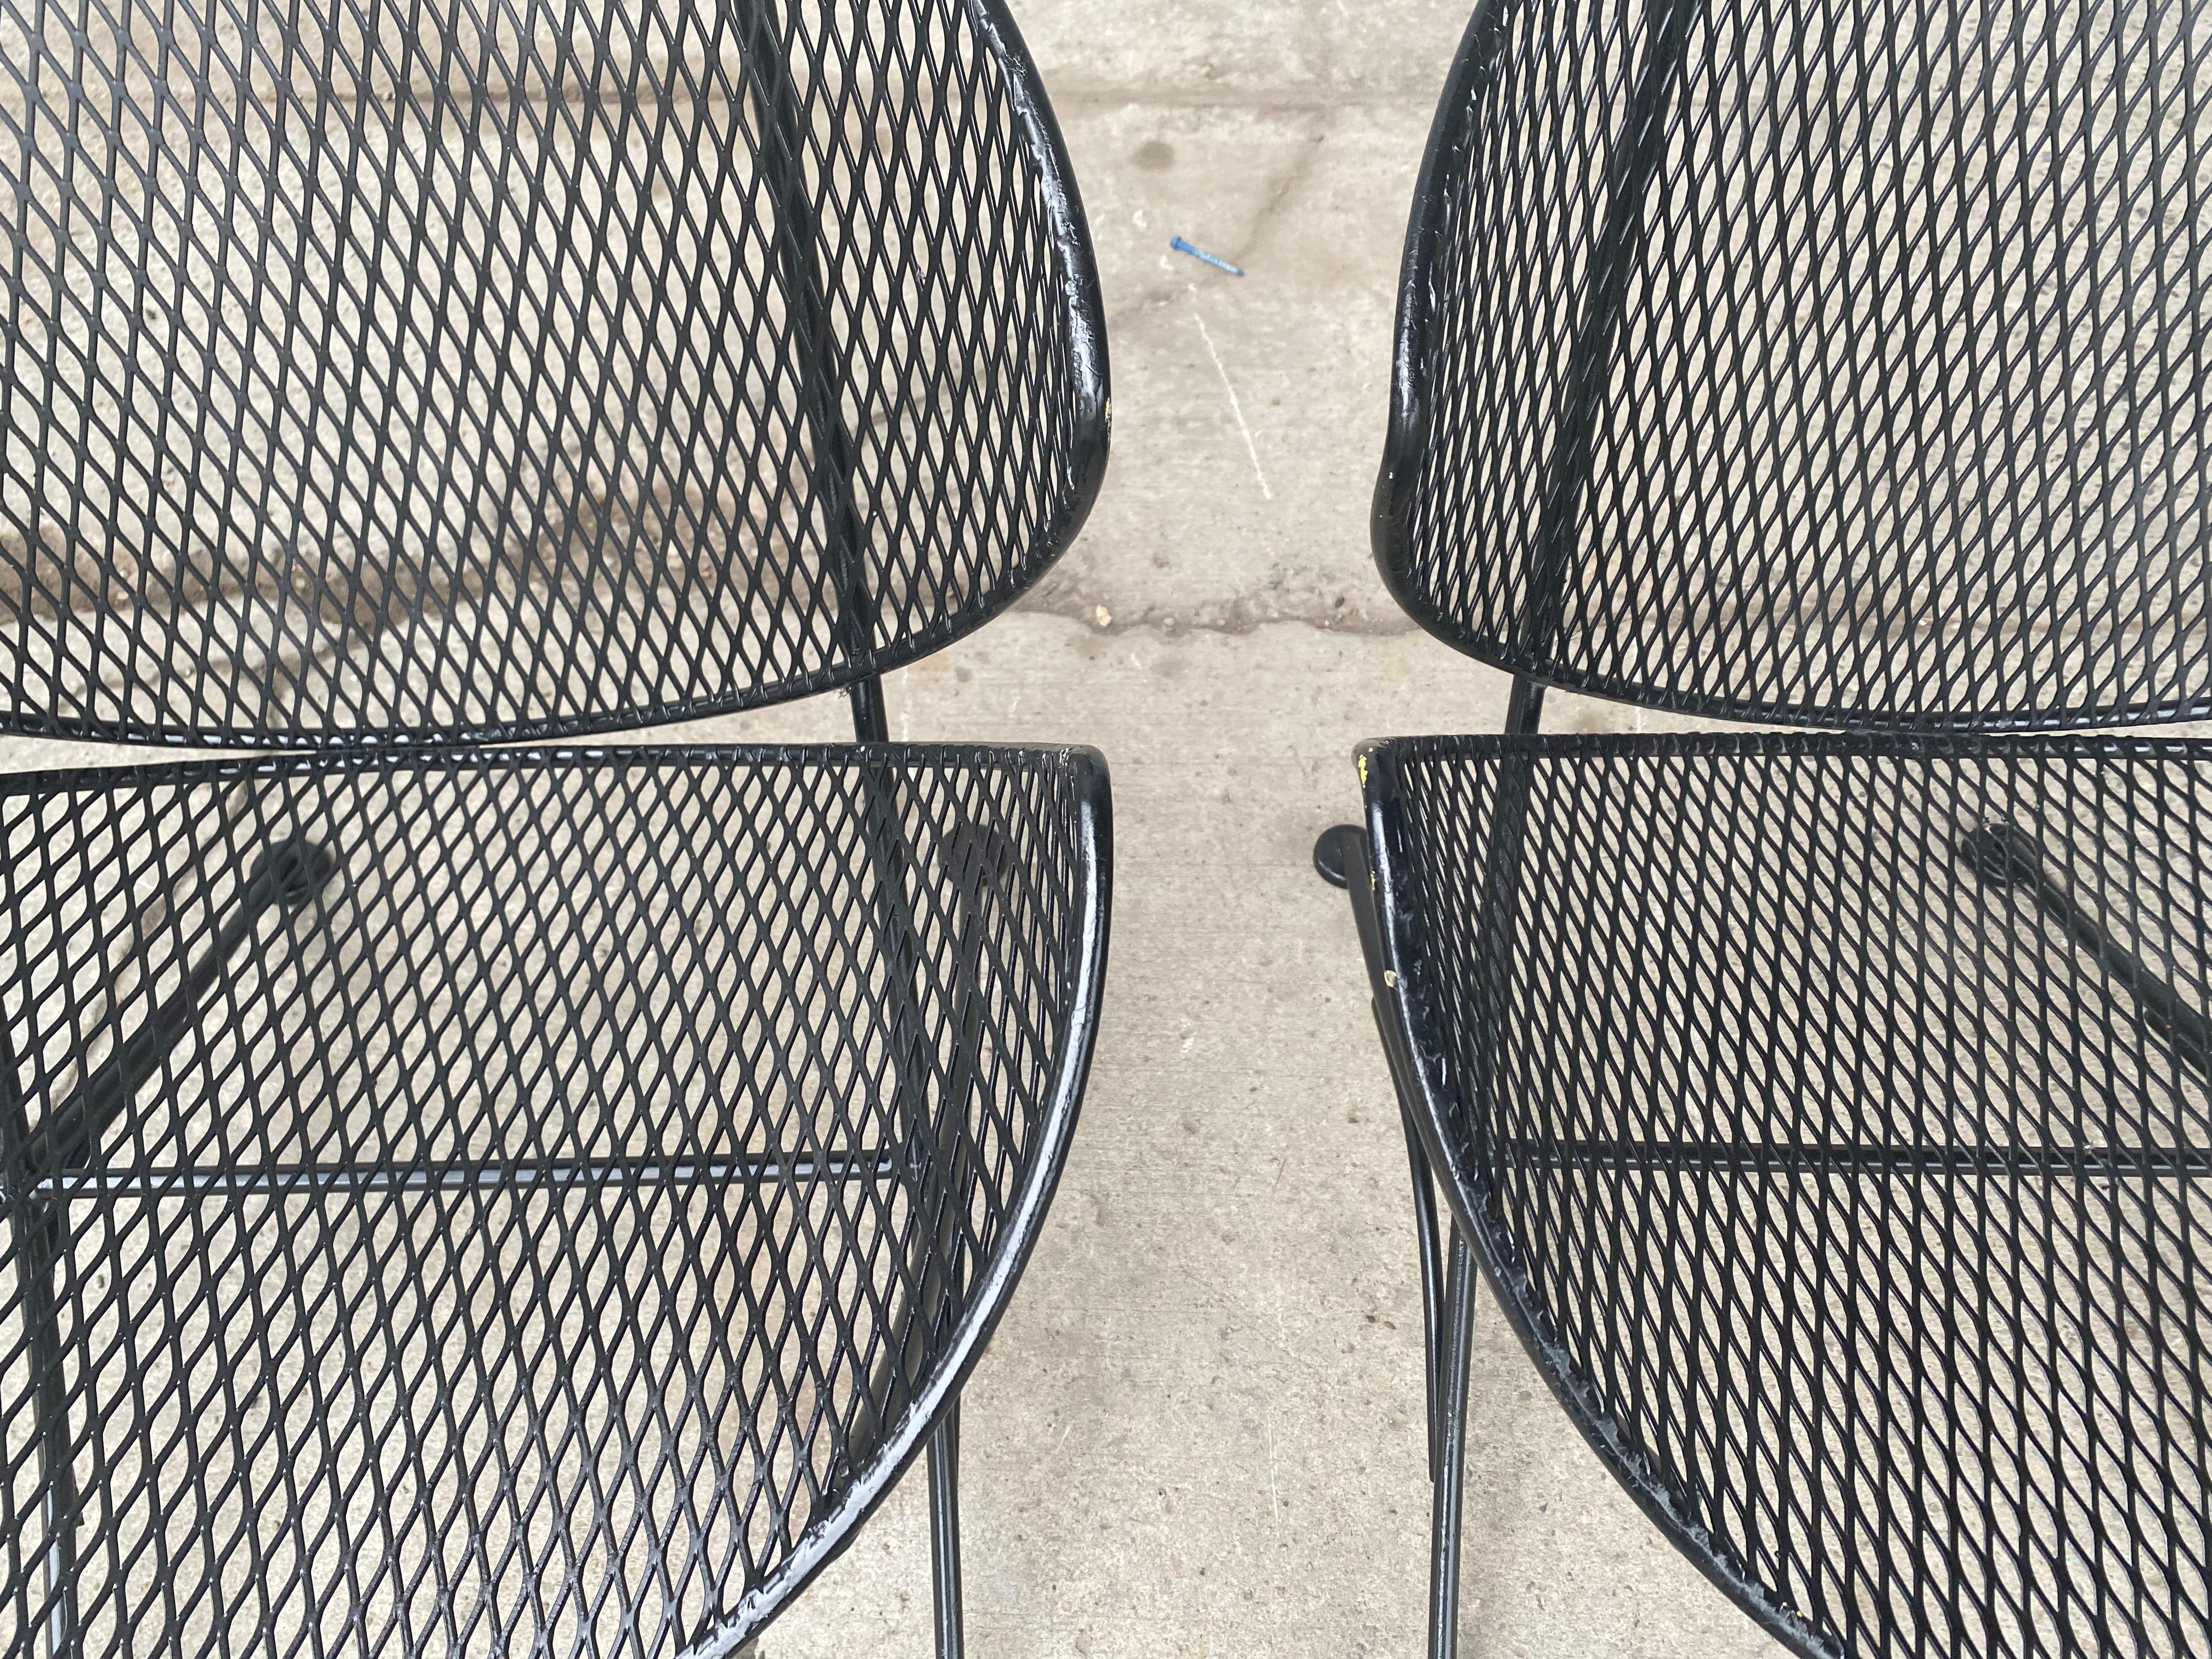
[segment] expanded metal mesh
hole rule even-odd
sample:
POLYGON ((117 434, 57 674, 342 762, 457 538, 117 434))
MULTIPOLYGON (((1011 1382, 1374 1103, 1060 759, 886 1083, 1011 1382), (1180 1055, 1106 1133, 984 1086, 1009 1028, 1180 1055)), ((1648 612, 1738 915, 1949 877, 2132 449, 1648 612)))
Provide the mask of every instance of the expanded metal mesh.
POLYGON ((978 623, 1054 557, 1086 507, 1103 459, 1103 360, 1091 259, 1056 141, 997 0, 676 0, 652 6, 123 0, 90 8, 38 3, 0 12, 0 191, 9 270, 0 351, 0 723, 22 730, 301 746, 383 732, 506 738, 579 732, 775 701, 896 665, 978 623))
POLYGON ((1377 554, 1403 602, 1432 629, 1486 661, 1574 687, 1688 710, 1835 725, 2149 719, 2212 710, 2212 654, 2201 552, 2211 533, 2212 128, 2212 14, 2201 6, 2107 6, 2063 0, 1767 0, 1724 7, 1686 0, 1491 0, 1478 9, 1442 107, 1414 214, 1390 453, 1377 493, 1377 554))
POLYGON ((1413 1050, 1443 1111, 1449 1165, 1504 1290, 1594 1431, 1691 1547, 1797 1626, 1808 1650, 1908 1656, 2203 1653, 2212 1644, 2212 1455, 2206 1297, 2212 1279, 2212 743, 1690 736, 1407 740, 1370 750, 1370 798, 1413 1050))
POLYGON ((672 1654, 757 1590, 751 1623, 856 1520, 860 1490, 915 1450, 929 1389, 973 1352, 1033 1234, 1071 1127, 1102 941, 1103 771, 1088 753, 841 749, 453 752, 428 758, 256 763, 18 778, 0 784, 7 1059, 0 1081, 0 1650, 79 1656, 672 1654))

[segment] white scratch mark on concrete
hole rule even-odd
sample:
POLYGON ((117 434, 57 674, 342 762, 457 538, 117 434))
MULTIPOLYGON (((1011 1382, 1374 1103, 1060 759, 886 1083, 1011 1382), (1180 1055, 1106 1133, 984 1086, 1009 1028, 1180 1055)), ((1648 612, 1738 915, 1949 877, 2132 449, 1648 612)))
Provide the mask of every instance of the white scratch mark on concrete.
POLYGON ((1266 1450, 1268 1481, 1273 1522, 1277 1529, 1280 1529, 1280 1510, 1275 1451, 1271 1428, 1263 1419, 1262 1425, 1263 1442, 1266 1450))
POLYGON ((1194 320, 1224 388, 1234 420, 1246 446, 1257 481, 1264 499, 1272 501, 1273 495, 1259 459, 1253 433, 1242 413, 1241 405, 1222 357, 1197 307, 1195 286, 1191 286, 1194 311, 1194 320))

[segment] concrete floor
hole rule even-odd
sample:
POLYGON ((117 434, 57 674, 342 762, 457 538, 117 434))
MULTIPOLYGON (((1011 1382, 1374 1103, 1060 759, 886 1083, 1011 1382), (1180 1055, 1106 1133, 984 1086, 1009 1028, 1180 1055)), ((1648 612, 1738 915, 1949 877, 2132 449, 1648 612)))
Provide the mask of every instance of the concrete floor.
MULTIPOLYGON (((1416 632, 1384 593, 1368 556, 1367 504, 1384 422, 1394 286, 1414 170, 1465 13, 1462 0, 1134 1, 1116 8, 1030 0, 1016 6, 1065 130, 1098 249, 1110 331, 1116 435, 1104 493, 1079 544, 1015 613, 892 682, 895 736, 1095 744, 1114 769, 1117 885, 1104 1029, 1075 1150, 1047 1235, 966 1399, 964 1489, 969 1634, 977 1659, 1251 1655, 1299 1659, 1419 1652, 1425 1613, 1427 1505, 1419 1357, 1420 1317, 1402 1146, 1346 901, 1310 870, 1314 835, 1357 810, 1352 744, 1370 735, 1498 728, 1505 682, 1416 632), (1247 269, 1239 281, 1167 250, 1177 233, 1247 269)), ((1646 1523, 1559 1413, 1486 1294, 1477 1322, 1462 1651, 1476 1656, 1751 1656, 1776 1650, 1646 1523)), ((851 1550, 763 1639, 763 1659, 930 1652, 927 1529, 919 1469, 851 1550)), ((830 702, 711 726, 716 735, 842 734, 842 706, 830 702)), ((1632 712, 1559 698, 1547 724, 1600 730, 1632 723, 1632 712)))
MULTIPOLYGON (((1383 428, 1393 292, 1410 187, 1465 0, 1128 0, 1119 7, 1017 0, 1072 150, 1103 267, 1114 375, 1115 454, 1089 530, 1036 592, 978 636, 894 678, 888 692, 896 737, 1095 744, 1114 769, 1117 887, 1104 1028, 1076 1148, 1042 1246, 966 1399, 964 1487, 969 1636, 977 1659, 1240 1655, 1314 1659, 1419 1650, 1427 1576, 1418 1293, 1401 1143, 1346 902, 1310 872, 1315 834, 1356 811, 1352 745, 1369 735, 1498 729, 1504 682, 1417 633, 1388 599, 1367 556, 1367 502, 1383 428), (1247 268, 1241 281, 1167 251, 1176 233, 1247 268)), ((1747 1655, 1776 1651, 1646 1524, 1559 1413, 1486 1295, 1477 1320, 1462 1650, 1474 1656, 1747 1655)), ((930 1652, 927 1537, 919 1468, 854 1546, 762 1640, 763 1659, 930 1652)), ((744 738, 848 735, 842 698, 662 734, 744 738)), ((1631 722, 1629 712, 1559 698, 1547 725, 1599 730, 1631 722)), ((10 743, 9 766, 113 759, 112 750, 10 743)))

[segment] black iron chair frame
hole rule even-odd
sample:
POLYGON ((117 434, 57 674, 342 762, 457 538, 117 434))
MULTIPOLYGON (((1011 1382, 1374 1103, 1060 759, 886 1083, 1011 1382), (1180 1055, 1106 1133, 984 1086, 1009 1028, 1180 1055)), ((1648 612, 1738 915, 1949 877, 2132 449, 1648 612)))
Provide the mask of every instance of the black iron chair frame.
MULTIPOLYGON (((1644 250, 1647 207, 1702 0, 1644 0, 1648 41, 1636 64, 1561 382, 1559 421, 1547 460, 1527 600, 1510 641, 1483 637, 1410 579, 1408 551, 1436 410, 1422 365, 1431 330, 1448 185, 1470 163, 1468 111, 1495 74, 1512 0, 1478 0, 1441 94, 1413 193, 1397 300, 1389 420, 1370 521, 1375 564, 1389 592, 1425 631, 1461 653, 1511 675, 1507 712, 1494 748, 1506 769, 1486 854, 1485 924, 1510 936, 1517 908, 1527 773, 1513 757, 1540 752, 1544 695, 1552 687, 1660 711, 1861 735, 1969 752, 1991 734, 2170 722, 2212 715, 2212 691, 2099 707, 2006 711, 1905 710, 1745 699, 1628 681, 1556 658, 1561 607, 1629 285, 1644 250)), ((1608 1471, 1664 1535, 1766 1634, 1805 1659, 1841 1659, 1849 1649, 1779 1599, 1682 1510, 1544 1325, 1540 1297, 1510 1242, 1482 1210, 1487 1183, 1449 1134, 1455 1106, 1438 1074, 1437 988, 1421 983, 1419 910, 1397 886, 1405 824, 1392 743, 1372 743, 1358 754, 1366 818, 1325 829, 1312 849, 1316 874, 1348 892, 1369 981, 1370 1007, 1401 1113, 1409 1166, 1423 1307, 1427 1467, 1431 1494, 1427 1659, 1456 1655, 1475 1269, 1480 1267, 1509 1323, 1556 1400, 1608 1471)), ((2200 1078, 2212 1055, 2212 1024, 2039 871, 2032 842, 2022 856, 1995 826, 1972 851, 1985 881, 2027 888, 2037 906, 2104 975, 2105 988, 2200 1078)), ((1736 1146, 1726 1154, 1766 1170, 1867 1169, 1866 1149, 1736 1146)), ((2135 738, 2126 746, 2147 757, 2204 759, 2207 745, 2182 739, 2135 738)), ((2104 1174, 2148 1178, 2168 1168, 2125 1155, 2095 1164, 2104 1174)), ((2178 1168, 2212 1168, 2212 1155, 2184 1150, 2178 1168)), ((2010 1169, 2021 1149, 1983 1149, 2010 1169)), ((1914 1159, 1882 1160, 1871 1167, 1913 1168, 1914 1159)))
MULTIPOLYGON (((1374 827, 1340 823, 1324 831, 1313 849, 1316 873, 1349 892, 1370 981, 1370 1007, 1399 1103, 1408 1159, 1423 1301, 1427 1466, 1431 1493, 1428 1659, 1451 1659, 1457 1653, 1467 1408, 1471 1370, 1476 1262, 1480 1259, 1531 1356, 1584 1435, 1604 1453, 1604 1424, 1576 1398, 1566 1368, 1540 1347, 1525 1310, 1505 1291, 1497 1255, 1452 1182, 1445 1181, 1447 1224, 1437 1204, 1438 1171, 1448 1170, 1437 1115, 1399 1011, 1389 908, 1370 849, 1374 827)), ((1628 124, 1642 141, 1626 146, 1589 277, 1590 309, 1576 331, 1538 539, 1542 553, 1521 649, 1541 656, 1556 629, 1558 599, 1592 463, 1591 439, 1642 228, 1644 202, 1663 148, 1664 113, 1679 81, 1689 20, 1699 0, 1652 0, 1655 46, 1639 71, 1628 124)), ((1389 421, 1370 516, 1376 567, 1391 596, 1428 631, 1454 648, 1511 672, 1517 665, 1477 649, 1467 631, 1403 580, 1401 558, 1433 413, 1413 356, 1425 332, 1445 190, 1467 137, 1459 114, 1479 93, 1501 43, 1504 0, 1479 0, 1439 97, 1410 211, 1397 306, 1389 421)), ((1504 729, 1516 736, 1538 731, 1547 681, 1515 672, 1504 729)), ((1617 1458, 1608 1463, 1655 1516, 1648 1492, 1617 1458)), ((1708 1553, 1698 1565, 1725 1577, 1729 1570, 1708 1553)))
MULTIPOLYGON (((0 729, 30 735, 209 748, 311 749, 314 756, 19 776, 10 790, 325 772, 407 758, 441 763, 674 760, 710 755, 821 762, 836 751, 788 749, 482 750, 483 744, 548 743, 738 711, 842 689, 849 699, 858 759, 872 765, 866 842, 886 937, 912 936, 895 800, 896 762, 931 750, 889 740, 881 677, 970 633, 1007 605, 1074 540, 1096 499, 1107 461, 1111 420, 1103 302, 1087 227, 1063 138, 1006 0, 957 0, 979 45, 994 61, 1024 139, 1057 264, 1074 413, 1073 483, 1057 515, 1012 578, 887 647, 876 646, 865 553, 868 535, 854 501, 854 444, 841 416, 842 366, 820 263, 823 234, 801 166, 806 114, 780 40, 779 0, 745 0, 744 68, 767 127, 758 161, 775 205, 776 261, 803 368, 804 416, 811 440, 810 491, 826 504, 841 661, 823 671, 605 715, 475 726, 378 730, 268 729, 79 720, 22 706, 0 708, 0 729)), ((1041 1232, 1064 1161, 1094 1048, 1110 913, 1110 805, 1103 763, 1088 751, 1079 765, 1081 884, 1073 1011, 1028 1177, 1010 1209, 982 1279, 958 1287, 958 1317, 944 1331, 948 1291, 933 1246, 951 1225, 939 1160, 857 1147, 833 1173, 840 1179, 907 1183, 916 1214, 939 1218, 913 1230, 905 1339, 869 1391, 878 1401, 873 1443, 793 1553, 684 1650, 696 1659, 749 1652, 758 1632, 843 1551, 926 1448, 931 1541, 933 1647, 942 1659, 964 1652, 958 1486, 961 1395, 1041 1232), (919 1343, 927 1334, 939 1350, 924 1370, 919 1343)), ((53 1282, 69 1188, 100 1189, 99 1137, 181 1040, 263 914, 306 908, 337 866, 328 850, 301 840, 266 849, 213 944, 179 990, 61 1105, 32 1125, 17 1081, 21 1073, 0 1036, 0 1207, 12 1212, 38 1367, 41 1503, 49 1517, 47 1642, 55 1659, 78 1652, 70 1542, 77 1499, 55 1436, 67 1436, 53 1282)), ((902 1053, 915 1050, 915 1009, 894 1010, 902 1053)), ((315 1179, 299 1171, 238 1171, 238 1180, 264 1183, 315 1179)), ((724 1178, 772 1182, 781 1172, 772 1165, 718 1171, 724 1178)), ((989 848, 969 864, 971 881, 1000 855, 989 848)), ((973 1066, 975 1032, 968 1030, 957 1066, 973 1066)))

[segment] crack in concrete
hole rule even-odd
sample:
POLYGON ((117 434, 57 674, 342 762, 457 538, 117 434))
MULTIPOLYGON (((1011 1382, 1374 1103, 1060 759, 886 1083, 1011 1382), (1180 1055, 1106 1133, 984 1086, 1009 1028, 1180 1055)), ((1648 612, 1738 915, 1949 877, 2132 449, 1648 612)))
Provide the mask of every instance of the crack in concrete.
POLYGON ((1229 87, 1171 88, 1049 80, 1049 91, 1054 106, 1270 109, 1322 111, 1405 106, 1427 112, 1435 106, 1441 82, 1418 90, 1393 88, 1344 89, 1316 85, 1255 88, 1229 87))
POLYGON ((1306 182, 1316 167, 1325 140, 1334 123, 1335 109, 1328 106, 1315 112, 1319 117, 1316 130, 1305 135, 1305 145, 1272 189, 1246 231, 1246 253, 1255 251, 1262 237, 1274 221, 1279 218, 1295 191, 1306 182))
POLYGON ((1205 602, 1189 608, 1154 602, 1138 610, 1115 611, 1109 594, 1071 582, 1055 584, 1049 578, 1016 605, 1017 611, 1048 615, 1079 623, 1091 632, 1110 636, 1135 632, 1152 632, 1170 640, 1194 633, 1242 637, 1269 626, 1303 626, 1323 633, 1365 637, 1400 636, 1415 632, 1418 625, 1384 599, 1381 610, 1354 604, 1349 595, 1285 591, 1205 602))

